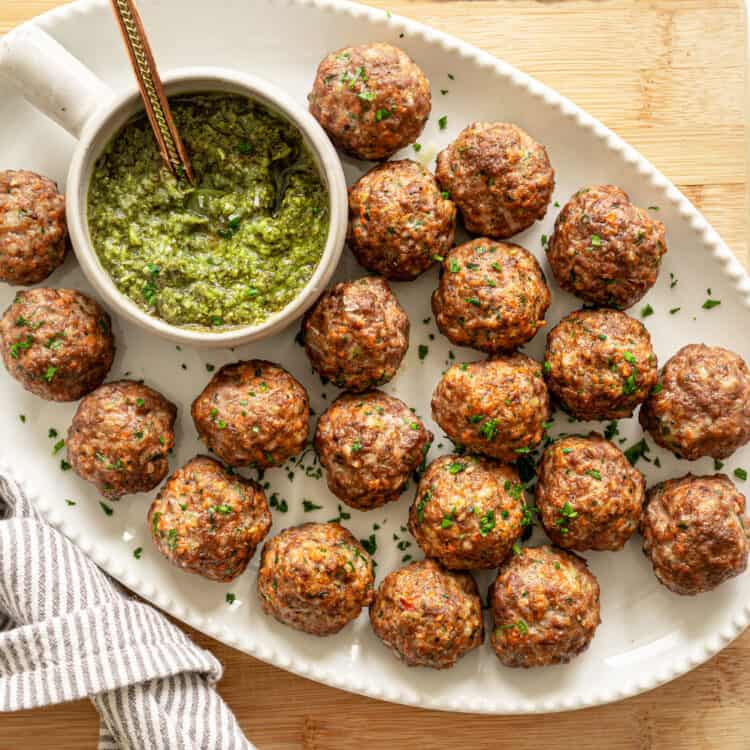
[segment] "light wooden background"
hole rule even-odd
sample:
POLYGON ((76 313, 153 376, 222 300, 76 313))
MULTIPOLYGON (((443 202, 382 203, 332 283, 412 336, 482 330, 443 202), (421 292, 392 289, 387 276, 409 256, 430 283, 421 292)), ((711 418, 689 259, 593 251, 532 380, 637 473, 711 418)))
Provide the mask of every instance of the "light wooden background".
MULTIPOLYGON (((617 132, 662 170, 698 206, 740 259, 747 261, 746 157, 744 150, 744 44, 741 0, 387 0, 372 0, 371 4, 419 20, 456 35, 503 58, 565 94, 617 132)), ((259 750, 430 750, 437 747, 482 750, 503 747, 524 750, 551 747, 560 750, 650 750, 695 749, 747 750, 750 746, 750 728, 747 720, 750 701, 750 631, 727 650, 692 673, 660 689, 616 705, 548 717, 479 717, 420 711, 354 696, 295 677, 193 633, 198 643, 212 650, 227 668, 219 689, 259 750)), ((87 701, 36 711, 0 716, 0 748, 69 749, 94 747, 98 717, 87 701)), ((59 0, 0 0, 0 33, 37 14, 60 4, 59 0)))

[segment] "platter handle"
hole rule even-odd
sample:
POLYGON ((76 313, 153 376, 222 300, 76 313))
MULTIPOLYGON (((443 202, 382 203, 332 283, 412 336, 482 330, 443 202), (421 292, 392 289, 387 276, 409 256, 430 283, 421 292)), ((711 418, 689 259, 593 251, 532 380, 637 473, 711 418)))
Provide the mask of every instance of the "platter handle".
POLYGON ((23 97, 37 109, 65 129, 75 137, 79 137, 85 124, 95 111, 110 101, 113 96, 112 90, 53 38, 33 23, 27 23, 15 29, 0 40, 0 74, 11 82, 23 97))

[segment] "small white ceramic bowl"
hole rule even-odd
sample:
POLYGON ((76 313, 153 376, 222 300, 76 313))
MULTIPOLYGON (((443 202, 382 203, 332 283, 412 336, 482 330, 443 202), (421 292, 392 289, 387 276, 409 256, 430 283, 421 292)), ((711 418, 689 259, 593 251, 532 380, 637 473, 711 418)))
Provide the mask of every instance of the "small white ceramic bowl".
POLYGON ((259 324, 232 328, 217 332, 175 326, 145 312, 118 290, 93 249, 87 224, 87 194, 95 162, 112 138, 134 115, 143 110, 137 87, 115 94, 50 37, 35 26, 27 25, 16 30, 3 39, 0 49, 0 68, 17 83, 24 96, 34 105, 78 138, 68 173, 66 188, 66 214, 71 241, 84 274, 108 306, 131 321, 162 337, 184 345, 200 347, 231 347, 268 336, 289 325, 309 308, 325 288, 337 266, 345 242, 347 222, 347 187, 340 160, 324 131, 313 117, 276 86, 254 76, 223 68, 195 67, 178 69, 162 76, 167 95, 206 92, 217 92, 249 96, 284 117, 296 126, 317 163, 329 196, 330 229, 322 257, 311 279, 288 305, 259 324))

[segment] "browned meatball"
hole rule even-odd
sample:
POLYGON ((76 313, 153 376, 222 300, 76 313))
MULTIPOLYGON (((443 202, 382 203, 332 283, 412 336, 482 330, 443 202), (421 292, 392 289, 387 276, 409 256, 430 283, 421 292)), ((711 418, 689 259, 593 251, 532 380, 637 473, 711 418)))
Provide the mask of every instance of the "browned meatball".
POLYGON ((432 308, 438 328, 453 343, 459 346, 467 346, 490 353, 513 349, 529 341, 545 323, 545 314, 550 304, 550 294, 542 269, 532 254, 518 245, 481 238, 463 244, 453 249, 444 260, 441 271, 439 286, 432 295, 432 308))
POLYGON ((554 231, 547 247, 547 256, 557 282, 564 289, 589 302, 623 309, 631 306, 643 297, 656 281, 662 256, 667 252, 663 223, 649 217, 647 212, 631 203, 627 194, 611 184, 580 189, 563 208, 557 218, 554 231))
POLYGON ((726 475, 696 476, 689 474, 681 478, 668 480, 649 489, 641 523, 644 552, 651 562, 655 573, 660 582, 676 594, 693 595, 713 589, 746 569, 748 554, 747 530, 750 526, 750 520, 745 515, 745 497, 735 487, 726 475))
POLYGON ((554 171, 551 166, 545 148, 516 125, 500 122, 489 123, 475 122, 465 128, 449 146, 438 154, 436 174, 439 183, 447 191, 460 210, 466 229, 471 233, 501 239, 510 237, 524 230, 544 217, 554 189, 554 171))
POLYGON ((515 470, 483 457, 449 455, 440 457, 431 463, 422 477, 409 513, 409 529, 426 556, 436 558, 449 569, 482 569, 497 567, 511 551, 512 545, 520 538, 524 526, 531 521, 523 496, 523 487, 515 470))
POLYGON ((423 72, 409 56, 399 49, 387 43, 369 43, 357 46, 343 48, 327 55, 319 65, 312 90, 308 97, 310 111, 338 147, 359 159, 374 160, 386 159, 400 149, 415 141, 421 132, 430 114, 431 96, 429 83, 423 72))
POLYGON ((361 394, 344 393, 320 416, 315 435, 315 446, 331 492, 348 505, 361 510, 369 510, 398 499, 406 487, 410 476, 424 459, 433 437, 420 420, 402 401, 377 390, 361 394))
POLYGON ((122 495, 150 491, 164 479, 168 470, 168 455, 175 442, 174 429, 177 407, 156 391, 140 383, 130 380, 121 380, 102 385, 82 400, 75 414, 68 432, 67 445, 68 457, 74 471, 83 479, 93 484, 108 498, 117 499, 122 495))
POLYGON ((232 467, 251 466, 262 468, 280 465, 287 459, 300 453, 307 439, 309 428, 309 400, 304 387, 282 367, 264 360, 247 360, 224 366, 217 372, 192 405, 192 417, 201 440, 224 462, 232 467))
POLYGON ((580 420, 599 420, 625 418, 631 416, 636 407, 646 399, 657 380, 657 359, 652 347, 650 335, 643 324, 622 312, 608 309, 574 311, 559 322, 548 334, 545 360, 543 368, 549 390, 565 411, 580 420))
POLYGON ((491 642, 498 658, 505 666, 526 668, 566 663, 588 647, 600 622, 600 589, 595 576, 590 572, 584 559, 572 553, 545 545, 523 548, 504 563, 490 589, 489 596, 494 622, 491 642))
POLYGON ((485 454, 504 462, 512 462, 535 447, 543 438, 546 423, 550 416, 549 398, 539 364, 520 352, 488 360, 452 366, 443 375, 435 389, 432 399, 432 413, 435 420, 456 445, 464 447, 470 452, 485 454))
POLYGON ((659 380, 641 409, 639 417, 641 425, 650 433, 656 443, 670 450, 680 458, 692 460, 705 456, 721 459, 729 457, 733 452, 750 440, 750 372, 744 360, 738 355, 724 348, 693 344, 681 348, 664 366, 659 376, 659 380))
POLYGON ((41 282, 63 263, 67 249, 67 228, 65 218, 65 200, 52 180, 32 172, 7 170, 0 172, 0 280, 16 285, 29 285, 41 282))
POLYGON ((271 527, 271 515, 264 492, 258 484, 227 470, 218 462, 206 456, 196 456, 171 475, 150 506, 148 520, 153 540, 162 554, 178 567, 211 580, 223 582, 232 581, 245 570, 257 547, 271 527))
POLYGON ((339 387, 355 391, 361 391, 390 381, 395 375, 408 348, 410 323, 406 314, 384 279, 373 277, 366 277, 350 282, 340 283, 324 294, 305 316, 302 326, 302 339, 313 368, 323 377, 332 381, 339 387))
POLYGON ((448 571, 432 558, 411 563, 387 575, 381 584, 370 607, 370 618, 374 633, 408 666, 419 666, 443 669, 452 667, 460 658, 481 645, 484 639, 484 631, 481 601, 475 581, 469 573, 448 571))
POLYGON ((536 505, 543 525, 552 542, 564 548, 578 550, 619 550, 638 528, 642 504, 645 497, 645 477, 631 465, 625 456, 614 444, 594 432, 588 436, 570 436, 557 440, 546 448, 538 469, 538 480, 535 486, 536 505))
POLYGON ((264 612, 273 616, 281 623, 313 635, 324 636, 336 633, 359 616, 362 608, 371 603, 373 596, 374 577, 372 560, 362 546, 348 530, 337 523, 309 523, 286 529, 270 540, 263 547, 257 585, 264 612))
POLYGON ((349 190, 349 216, 348 243, 360 264, 366 268, 393 280, 412 280, 429 268, 437 257, 445 255, 452 246, 455 234, 456 207, 440 189, 433 175, 418 163, 408 160, 399 160, 376 166, 359 179, 349 190))
POLYGON ((0 321, 0 342, 4 362, 8 371, 25 389, 42 398, 53 401, 76 401, 100 385, 110 369, 114 358, 115 346, 110 317, 98 303, 78 291, 65 289, 36 288, 18 293, 0 321))

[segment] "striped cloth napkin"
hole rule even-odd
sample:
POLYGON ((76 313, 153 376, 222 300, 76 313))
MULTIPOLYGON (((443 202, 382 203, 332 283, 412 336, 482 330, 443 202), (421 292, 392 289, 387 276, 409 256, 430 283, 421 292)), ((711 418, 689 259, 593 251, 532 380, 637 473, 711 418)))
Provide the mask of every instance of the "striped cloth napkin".
POLYGON ((222 667, 212 654, 198 647, 154 608, 135 600, 97 568, 76 546, 42 520, 17 484, 0 478, 0 711, 28 709, 90 696, 101 717, 99 750, 138 749, 195 750, 253 750, 230 711, 213 687, 222 675, 222 667))

